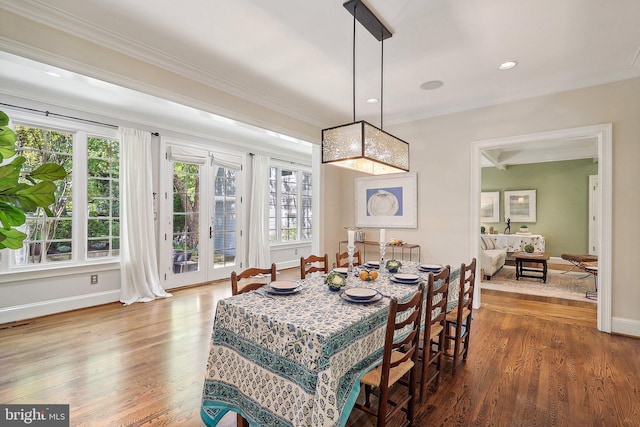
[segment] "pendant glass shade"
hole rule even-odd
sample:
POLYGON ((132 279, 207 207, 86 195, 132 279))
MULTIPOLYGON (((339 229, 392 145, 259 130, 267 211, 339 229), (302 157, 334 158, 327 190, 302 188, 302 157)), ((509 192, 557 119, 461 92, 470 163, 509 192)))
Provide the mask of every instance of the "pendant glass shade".
POLYGON ((375 175, 403 172, 409 171, 409 144, 374 126, 365 121, 356 122, 322 130, 322 163, 328 163, 375 175))
POLYGON ((409 171, 409 144, 383 130, 382 103, 383 90, 382 86, 383 76, 383 67, 381 67, 381 108, 380 129, 364 121, 356 121, 355 54, 356 21, 360 22, 381 44, 381 64, 383 64, 384 52, 382 42, 393 35, 368 7, 359 0, 348 0, 343 6, 354 16, 353 37, 353 122, 351 123, 322 130, 322 163, 327 163, 375 175, 403 172, 409 171))

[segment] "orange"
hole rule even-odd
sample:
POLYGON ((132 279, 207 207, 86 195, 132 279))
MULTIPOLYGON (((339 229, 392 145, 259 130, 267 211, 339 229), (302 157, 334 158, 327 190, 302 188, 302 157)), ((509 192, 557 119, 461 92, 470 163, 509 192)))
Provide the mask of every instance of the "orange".
POLYGON ((364 281, 368 279, 369 273, 367 271, 363 270, 360 273, 359 278, 364 281))
POLYGON ((378 277, 378 272, 374 270, 369 273, 369 274, 373 280, 376 280, 378 277))

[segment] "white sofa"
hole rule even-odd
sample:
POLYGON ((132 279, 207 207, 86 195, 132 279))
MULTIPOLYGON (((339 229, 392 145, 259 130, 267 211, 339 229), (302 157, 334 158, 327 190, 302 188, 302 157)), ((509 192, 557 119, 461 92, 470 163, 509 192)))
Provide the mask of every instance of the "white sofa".
POLYGON ((480 266, 484 276, 488 280, 504 266, 507 255, 507 250, 496 245, 495 241, 486 235, 481 235, 481 243, 480 266))

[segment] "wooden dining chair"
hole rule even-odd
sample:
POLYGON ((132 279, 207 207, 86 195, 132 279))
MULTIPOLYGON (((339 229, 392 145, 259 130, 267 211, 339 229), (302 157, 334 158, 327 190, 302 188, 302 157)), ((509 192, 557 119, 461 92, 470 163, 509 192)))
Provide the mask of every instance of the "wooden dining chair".
POLYGON ((306 275, 311 273, 316 272, 328 273, 329 267, 328 258, 328 254, 325 253, 324 256, 311 255, 307 257, 301 257, 300 262, 300 269, 301 279, 305 279, 306 275))
POLYGON ((270 275, 270 281, 276 281, 276 264, 272 263, 271 267, 266 269, 256 268, 248 268, 238 274, 234 271, 231 274, 232 295, 236 295, 260 288, 267 282, 254 277, 261 274, 264 275, 270 275), (238 282, 243 279, 252 279, 251 283, 247 280, 244 282, 242 288, 238 288, 238 282))
POLYGON ((472 309, 476 267, 476 260, 474 257, 469 265, 461 264, 460 273, 460 288, 457 306, 450 312, 446 315, 446 327, 445 338, 449 351, 450 349, 450 344, 453 343, 453 352, 445 351, 445 354, 453 357, 452 370, 454 376, 461 356, 463 361, 466 361, 469 349, 471 325, 472 321, 472 309))
MULTIPOLYGON (((336 253, 336 267, 348 267, 349 264, 348 259, 348 252, 344 252, 342 253, 336 253)), ((362 264, 360 251, 359 250, 354 252, 353 266, 358 266, 362 264)))
POLYGON ((426 392, 429 385, 434 384, 434 388, 437 389, 441 380, 441 372, 443 364, 443 356, 445 345, 446 312, 448 299, 450 274, 450 266, 446 265, 438 274, 429 273, 428 279, 424 317, 424 329, 420 339, 422 343, 421 360, 422 358, 422 368, 420 380, 420 402, 423 402, 426 397, 426 392))
POLYGON ((410 425, 414 425, 416 399, 417 369, 421 321, 423 302, 424 284, 421 283, 418 290, 409 301, 400 304, 395 297, 391 299, 387 323, 382 359, 382 363, 362 376, 361 382, 364 386, 365 392, 365 403, 355 403, 355 407, 377 417, 377 426, 381 427, 386 425, 391 418, 401 412, 406 412, 406 421, 410 425), (407 387, 404 397, 394 393, 394 401, 390 400, 390 391, 395 385, 407 387), (378 396, 378 405, 377 410, 371 407, 371 394, 378 396), (398 330, 403 330, 399 337, 394 337, 398 330), (408 374, 409 378, 408 382, 401 380, 408 374))
MULTIPOLYGON (((259 289, 260 288, 265 285, 266 281, 255 278, 255 276, 262 274, 263 275, 270 275, 270 281, 276 281, 276 264, 272 263, 271 268, 266 269, 256 268, 248 268, 238 274, 234 271, 232 271, 231 275, 232 295, 236 295, 259 289), (242 287, 238 289, 238 282, 243 279, 255 279, 251 283, 244 282, 242 287)), ((239 414, 237 414, 237 427, 249 427, 249 424, 247 420, 239 414)))

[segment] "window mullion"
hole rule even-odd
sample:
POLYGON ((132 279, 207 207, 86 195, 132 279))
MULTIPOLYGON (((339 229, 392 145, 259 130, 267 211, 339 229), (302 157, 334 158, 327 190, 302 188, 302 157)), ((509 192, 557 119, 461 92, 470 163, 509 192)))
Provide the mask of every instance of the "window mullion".
POLYGON ((302 171, 298 170, 296 173, 297 184, 296 217, 297 218, 296 223, 297 233, 296 238, 297 242, 302 240, 302 211, 303 213, 302 202, 303 186, 302 171))
POLYGON ((87 214, 88 216, 87 197, 88 161, 87 138, 89 137, 85 131, 78 131, 74 136, 73 179, 74 190, 73 195, 74 214, 72 219, 73 223, 73 244, 75 261, 85 261, 87 258, 86 241, 87 243, 87 214))
POLYGON ((282 203, 282 185, 281 168, 280 167, 276 168, 276 178, 276 236, 276 242, 281 243, 282 241, 282 212, 283 208, 282 203))

